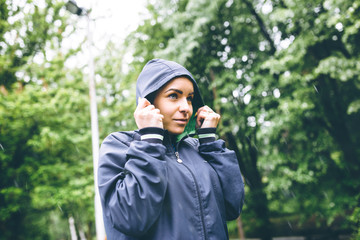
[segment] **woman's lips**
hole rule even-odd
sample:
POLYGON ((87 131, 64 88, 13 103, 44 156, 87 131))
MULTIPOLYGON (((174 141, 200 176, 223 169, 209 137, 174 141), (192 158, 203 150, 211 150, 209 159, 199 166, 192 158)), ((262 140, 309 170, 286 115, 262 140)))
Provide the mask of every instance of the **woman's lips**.
POLYGON ((188 119, 174 119, 175 122, 179 124, 186 125, 188 121, 188 119))

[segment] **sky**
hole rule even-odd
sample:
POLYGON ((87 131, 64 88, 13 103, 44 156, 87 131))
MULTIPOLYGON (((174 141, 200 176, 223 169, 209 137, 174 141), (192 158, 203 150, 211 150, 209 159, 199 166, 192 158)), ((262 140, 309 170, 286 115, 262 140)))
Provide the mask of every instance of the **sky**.
POLYGON ((123 0, 78 0, 77 2, 78 6, 83 7, 87 9, 92 7, 91 18, 95 21, 94 28, 94 42, 97 42, 103 39, 109 39, 116 40, 120 41, 125 38, 127 34, 136 29, 136 27, 146 15, 145 0, 133 0, 129 1, 123 0))
MULTIPOLYGON (((91 23, 91 33, 93 41, 92 55, 99 55, 106 46, 106 43, 111 40, 117 44, 121 44, 125 38, 130 32, 135 30, 142 20, 146 18, 148 14, 145 6, 146 0, 133 0, 129 1, 121 0, 77 0, 76 2, 78 6, 86 9, 92 9, 90 15, 91 23)), ((77 46, 82 42, 87 35, 87 21, 86 17, 81 17, 74 15, 70 17, 70 22, 74 26, 69 26, 70 30, 76 27, 76 32, 71 35, 68 39, 64 40, 63 45, 65 48, 69 48, 77 46)), ((83 60, 88 58, 87 46, 84 45, 82 53, 77 55, 75 58, 69 59, 66 65, 70 66, 87 64, 83 60)))

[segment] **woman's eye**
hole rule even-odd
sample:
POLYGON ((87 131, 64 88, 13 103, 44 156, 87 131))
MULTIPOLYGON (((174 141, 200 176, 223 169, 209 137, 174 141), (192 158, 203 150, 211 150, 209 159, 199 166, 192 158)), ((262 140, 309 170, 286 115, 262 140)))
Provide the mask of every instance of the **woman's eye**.
POLYGON ((186 99, 191 102, 193 101, 193 96, 190 96, 186 99))
POLYGON ((174 94, 170 94, 168 97, 171 99, 177 99, 177 94, 173 93, 174 94))

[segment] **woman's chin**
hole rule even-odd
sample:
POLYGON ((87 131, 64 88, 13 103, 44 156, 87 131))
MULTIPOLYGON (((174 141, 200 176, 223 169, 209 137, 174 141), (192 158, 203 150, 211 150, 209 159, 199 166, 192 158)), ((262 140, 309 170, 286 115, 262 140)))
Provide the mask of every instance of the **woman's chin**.
POLYGON ((170 134, 174 135, 178 135, 183 133, 185 128, 186 127, 173 127, 175 128, 171 128, 167 129, 170 134))

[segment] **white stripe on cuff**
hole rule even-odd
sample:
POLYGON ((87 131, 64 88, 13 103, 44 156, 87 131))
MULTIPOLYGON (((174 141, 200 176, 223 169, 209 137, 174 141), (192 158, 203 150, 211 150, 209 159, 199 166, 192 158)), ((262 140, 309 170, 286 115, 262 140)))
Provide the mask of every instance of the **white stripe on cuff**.
POLYGON ((216 138, 216 134, 214 133, 210 133, 208 134, 198 134, 198 137, 201 138, 212 138, 210 137, 216 138))
POLYGON ((158 134, 145 134, 141 136, 141 140, 148 139, 160 139, 162 142, 164 137, 162 135, 158 134))

